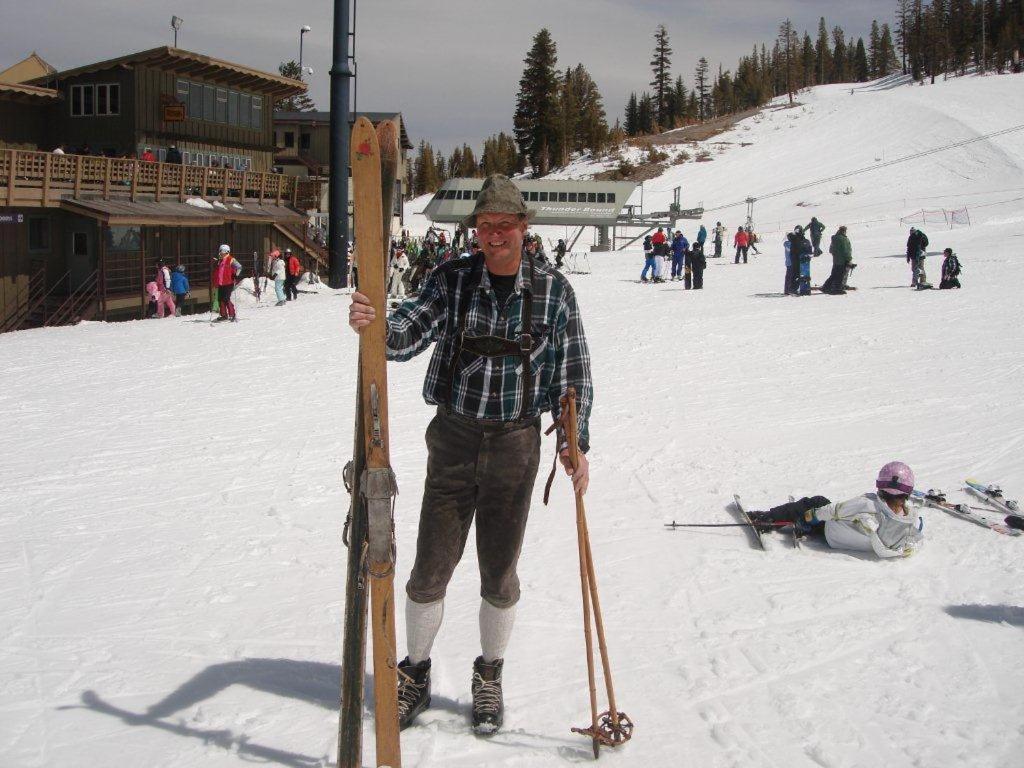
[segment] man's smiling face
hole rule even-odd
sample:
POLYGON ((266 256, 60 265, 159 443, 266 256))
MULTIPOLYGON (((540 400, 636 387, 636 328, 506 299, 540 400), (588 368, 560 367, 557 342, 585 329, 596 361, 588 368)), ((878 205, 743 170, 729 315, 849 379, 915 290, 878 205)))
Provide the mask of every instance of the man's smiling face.
POLYGON ((476 216, 476 220, 479 242, 489 268, 498 273, 493 267, 518 267, 523 242, 527 226, 526 218, 510 213, 481 213, 476 216))

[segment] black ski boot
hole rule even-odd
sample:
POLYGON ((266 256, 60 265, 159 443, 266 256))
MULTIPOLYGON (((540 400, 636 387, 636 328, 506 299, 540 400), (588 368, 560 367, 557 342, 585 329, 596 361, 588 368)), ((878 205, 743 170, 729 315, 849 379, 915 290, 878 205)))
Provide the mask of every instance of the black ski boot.
POLYGON ((748 516, 755 529, 760 533, 768 533, 774 530, 778 527, 770 512, 760 511, 749 511, 748 516))
POLYGON ((504 712, 501 680, 503 660, 498 659, 491 663, 486 663, 481 655, 475 659, 471 686, 473 701, 473 712, 472 723, 474 731, 479 735, 491 735, 497 732, 503 723, 503 712, 504 712))
POLYGON ((430 678, 431 660, 427 659, 417 664, 412 664, 407 656, 399 663, 398 672, 399 687, 398 692, 398 709, 400 730, 408 727, 421 712, 428 708, 431 702, 430 689, 430 678))

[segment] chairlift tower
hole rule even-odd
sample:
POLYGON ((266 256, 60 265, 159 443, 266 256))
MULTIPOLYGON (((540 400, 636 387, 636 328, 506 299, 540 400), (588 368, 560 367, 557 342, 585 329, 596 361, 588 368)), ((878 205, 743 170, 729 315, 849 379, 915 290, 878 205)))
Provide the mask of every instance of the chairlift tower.
POLYGON ((746 200, 747 209, 746 226, 752 229, 754 228, 753 211, 756 198, 748 197, 746 200))

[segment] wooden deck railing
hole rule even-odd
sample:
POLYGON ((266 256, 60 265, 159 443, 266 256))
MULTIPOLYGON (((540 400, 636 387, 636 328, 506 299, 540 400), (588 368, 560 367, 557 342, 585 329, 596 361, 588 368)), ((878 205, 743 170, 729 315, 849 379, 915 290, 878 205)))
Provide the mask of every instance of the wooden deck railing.
POLYGON ((62 199, 84 196, 162 202, 184 202, 190 197, 231 202, 285 205, 302 210, 317 207, 318 185, 286 175, 261 172, 150 162, 127 158, 114 158, 3 149, 0 153, 0 207, 58 207, 62 199))

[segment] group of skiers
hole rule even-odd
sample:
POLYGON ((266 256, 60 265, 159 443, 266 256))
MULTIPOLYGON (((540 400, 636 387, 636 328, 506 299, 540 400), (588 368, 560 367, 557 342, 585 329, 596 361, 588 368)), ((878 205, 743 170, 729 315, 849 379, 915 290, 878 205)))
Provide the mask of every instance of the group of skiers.
POLYGON ((145 289, 149 300, 146 312, 146 318, 155 316, 159 318, 181 316, 186 301, 190 294, 190 286, 184 265, 178 264, 172 271, 163 259, 159 259, 154 279, 147 283, 145 289))
POLYGON ((685 289, 702 289, 704 271, 707 265, 704 248, 708 233, 705 227, 701 224, 695 241, 691 243, 679 229, 668 233, 660 226, 653 235, 646 236, 643 243, 645 262, 640 278, 642 283, 664 283, 663 262, 671 261, 670 281, 683 281, 685 289), (651 277, 647 278, 649 269, 651 277))
MULTIPOLYGON (((925 261, 929 240, 926 234, 917 228, 911 227, 906 246, 906 259, 911 268, 911 286, 920 290, 925 290, 934 287, 927 280, 925 268, 925 261)), ((944 257, 941 272, 940 289, 961 288, 959 277, 962 269, 958 258, 951 248, 945 248, 943 252, 944 257)))

